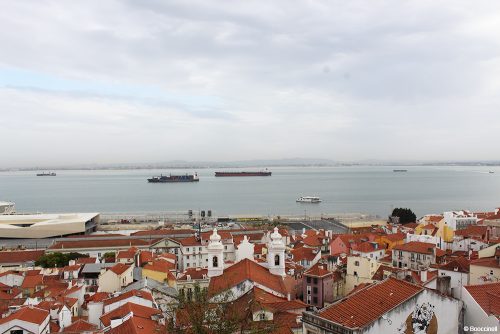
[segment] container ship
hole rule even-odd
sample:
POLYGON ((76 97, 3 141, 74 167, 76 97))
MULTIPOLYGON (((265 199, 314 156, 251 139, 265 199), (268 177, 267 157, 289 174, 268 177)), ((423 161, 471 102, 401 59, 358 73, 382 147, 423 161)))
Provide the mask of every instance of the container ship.
POLYGON ((251 172, 244 171, 234 172, 215 172, 215 177, 237 177, 256 176, 271 176, 273 172, 270 172, 266 170, 267 171, 251 172))
POLYGON ((147 179, 149 183, 164 183, 185 182, 197 182, 200 180, 196 172, 194 175, 187 174, 183 175, 173 175, 171 174, 167 176, 165 175, 156 176, 151 178, 147 179))
POLYGON ((56 176, 56 173, 54 172, 51 172, 47 173, 37 173, 36 176, 56 176))

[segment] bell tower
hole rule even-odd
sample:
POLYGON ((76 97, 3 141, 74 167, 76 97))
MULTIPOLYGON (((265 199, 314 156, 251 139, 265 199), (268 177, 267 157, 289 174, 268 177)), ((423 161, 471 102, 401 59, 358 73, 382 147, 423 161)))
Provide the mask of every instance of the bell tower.
POLYGON ((221 241, 221 236, 217 233, 217 229, 213 229, 213 233, 210 237, 209 243, 207 247, 208 257, 208 269, 207 273, 208 277, 213 277, 222 275, 224 267, 224 257, 223 255, 224 247, 221 241))
POLYGON ((276 226, 273 233, 270 236, 270 241, 267 246, 268 249, 267 258, 268 267, 270 272, 275 275, 285 276, 285 250, 286 248, 282 236, 278 233, 278 229, 276 226))

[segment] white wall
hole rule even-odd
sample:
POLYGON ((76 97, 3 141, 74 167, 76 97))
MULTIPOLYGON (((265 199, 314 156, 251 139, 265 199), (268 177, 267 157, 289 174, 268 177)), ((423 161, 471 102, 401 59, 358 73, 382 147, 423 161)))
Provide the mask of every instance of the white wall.
POLYGON ((383 317, 378 319, 365 333, 401 333, 407 319, 417 307, 425 303, 428 303, 433 306, 434 314, 437 320, 438 333, 459 333, 459 318, 462 303, 456 299, 445 297, 431 291, 425 290, 415 297, 393 310, 386 313, 383 317))
POLYGON ((462 287, 466 285, 469 285, 469 277, 468 273, 465 273, 438 269, 438 277, 445 276, 450 276, 450 291, 447 291, 450 293, 456 298, 460 299, 461 291, 462 291, 462 287))
POLYGON ((24 277, 22 276, 10 274, 8 274, 0 277, 0 282, 4 284, 12 287, 15 286, 21 286, 24 279, 24 277))
POLYGON ((465 310, 464 325, 468 326, 483 327, 490 327, 499 326, 499 322, 495 316, 488 316, 480 306, 476 302, 465 288, 462 288, 462 300, 464 303, 466 311, 465 310))

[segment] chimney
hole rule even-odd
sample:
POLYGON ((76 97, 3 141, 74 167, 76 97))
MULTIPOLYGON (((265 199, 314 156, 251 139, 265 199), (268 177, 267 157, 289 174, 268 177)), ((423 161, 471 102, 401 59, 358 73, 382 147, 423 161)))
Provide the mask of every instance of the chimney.
POLYGON ((420 278, 422 282, 426 282, 427 280, 427 276, 428 272, 426 268, 424 271, 423 269, 420 273, 420 278))
POLYGON ((76 264, 76 261, 74 260, 70 260, 68 264, 70 266, 72 266, 76 264))

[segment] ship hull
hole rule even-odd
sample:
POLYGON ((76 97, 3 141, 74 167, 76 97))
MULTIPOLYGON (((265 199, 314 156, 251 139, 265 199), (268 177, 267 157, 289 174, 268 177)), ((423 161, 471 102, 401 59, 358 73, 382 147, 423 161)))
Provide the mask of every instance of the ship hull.
POLYGON ((215 177, 241 177, 260 176, 271 176, 272 174, 272 172, 215 172, 215 177))

